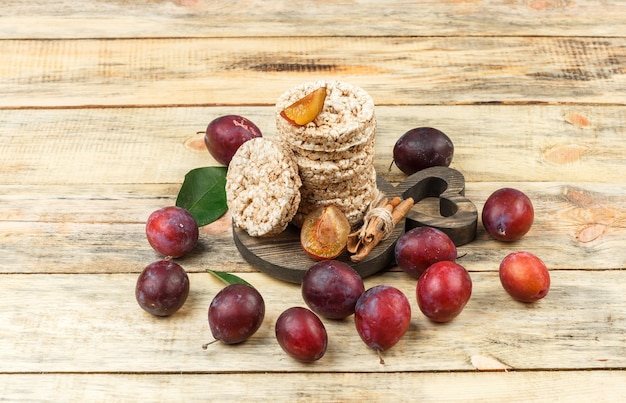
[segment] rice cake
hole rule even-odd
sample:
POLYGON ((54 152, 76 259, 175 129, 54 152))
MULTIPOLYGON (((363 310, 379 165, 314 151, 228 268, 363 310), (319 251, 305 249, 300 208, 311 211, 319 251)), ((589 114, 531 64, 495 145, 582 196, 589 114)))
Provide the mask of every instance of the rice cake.
POLYGON ((301 182, 293 152, 278 141, 260 137, 249 140, 242 144, 233 157, 229 165, 226 178, 226 192, 228 208, 231 212, 234 224, 245 231, 251 236, 269 236, 278 234, 283 231, 292 220, 298 209, 301 197, 300 192, 301 182))

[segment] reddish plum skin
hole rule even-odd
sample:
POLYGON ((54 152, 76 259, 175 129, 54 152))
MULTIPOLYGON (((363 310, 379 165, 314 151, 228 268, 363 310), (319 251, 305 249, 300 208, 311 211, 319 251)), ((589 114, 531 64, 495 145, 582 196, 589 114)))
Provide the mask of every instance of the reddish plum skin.
POLYGON ((240 343, 250 338, 260 327, 263 321, 265 313, 265 306, 264 301, 260 293, 254 288, 244 284, 230 284, 218 292, 211 302, 208 312, 208 320, 212 334, 214 338, 221 341, 226 344, 235 344, 240 343))
POLYGON ((394 346, 409 329, 411 317, 411 310, 409 301, 403 292, 394 287, 385 285, 378 285, 366 290, 357 302, 355 312, 355 324, 358 333, 366 345, 378 351, 384 351, 394 346))
POLYGON ((418 305, 423 314, 434 322, 447 322, 458 316, 464 308, 471 297, 472 289, 472 283, 471 278, 465 268, 454 262, 446 261, 441 261, 430 266, 423 274, 418 281, 416 292, 418 305))
POLYGON ((149 264, 142 272, 138 278, 136 285, 135 292, 136 299, 141 308, 153 315, 158 316, 168 316, 179 310, 184 304, 188 296, 190 286, 187 274, 181 266, 174 262, 167 260, 161 260, 149 264))
POLYGON ((359 274, 348 264, 337 260, 328 260, 316 263, 306 271, 301 284, 302 297, 311 310, 321 316, 330 319, 342 319, 354 313, 356 302, 365 290, 363 281, 359 274))
POLYGON ((418 279, 427 268, 433 264, 440 261, 454 261, 457 257, 457 250, 453 241, 441 230, 429 227, 416 227, 402 235, 398 240, 395 247, 395 258, 398 265, 404 272, 417 279, 418 279))
POLYGON ((518 301, 530 303, 534 302, 543 298, 548 294, 550 286, 550 276, 547 268, 543 261, 533 254, 529 252, 520 251, 511 253, 504 258, 501 263, 499 269, 499 276, 503 287, 511 297, 518 301))
POLYGON ((482 211, 482 223, 487 232, 495 239, 500 241, 509 242, 518 240, 524 236, 530 229, 534 220, 534 209, 530 198, 525 194, 517 189, 507 188, 503 188, 492 193, 486 201, 482 211))
POLYGON ((146 235, 149 242, 154 250, 167 257, 179 257, 191 251, 197 243, 199 236, 199 229, 197 223, 191 214, 183 208, 175 206, 170 206, 154 211, 149 217, 146 224, 146 235))
POLYGON ((308 309, 301 307, 293 307, 286 310, 278 317, 275 327, 275 332, 276 338, 280 346, 290 357, 303 362, 311 362, 319 360, 326 353, 328 339, 326 330, 322 322, 317 315, 308 309))
POLYGON ((262 137, 262 133, 256 125, 246 118, 238 115, 226 115, 213 119, 207 127, 204 138, 205 145, 210 154, 220 163, 227 166, 238 149, 243 143, 253 138, 262 137))
POLYGON ((454 152, 454 145, 448 136, 444 133, 437 129, 428 127, 420 127, 409 130, 398 139, 393 149, 393 158, 396 165, 401 171, 408 175, 429 167, 438 166, 449 166, 452 160, 454 152))

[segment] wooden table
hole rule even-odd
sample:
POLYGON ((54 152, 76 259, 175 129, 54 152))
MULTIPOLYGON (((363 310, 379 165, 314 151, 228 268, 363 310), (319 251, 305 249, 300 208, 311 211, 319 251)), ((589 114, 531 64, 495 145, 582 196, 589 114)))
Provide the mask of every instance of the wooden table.
POLYGON ((581 0, 473 1, 219 1, 201 0, 151 1, 3 1, 0 5, 0 256, 0 401, 347 401, 614 401, 626 398, 626 2, 581 0), (200 131, 216 116, 233 112, 251 118, 269 138, 274 135, 274 102, 282 92, 302 82, 334 78, 362 86, 377 104, 376 169, 395 184, 405 177, 397 168, 389 169, 394 141, 411 127, 432 126, 445 131, 457 147, 452 166, 466 176, 466 195, 480 210, 489 194, 500 187, 513 186, 529 194, 537 210, 534 226, 523 240, 508 245, 491 240, 479 223, 476 240, 458 249, 475 285, 472 298, 460 317, 445 325, 430 323, 417 308, 415 282, 395 267, 366 280, 366 287, 388 283, 407 293, 413 308, 412 326, 401 342, 385 353, 386 366, 359 340, 352 319, 325 322, 330 339, 327 354, 315 364, 296 363, 281 350, 274 337, 274 321, 285 308, 303 304, 298 286, 274 279, 247 264, 234 246, 229 215, 202 229, 198 247, 188 256, 177 260, 190 273, 191 293, 183 309, 169 318, 154 318, 140 309, 133 294, 137 276, 147 264, 159 258, 144 238, 145 220, 153 210, 173 204, 185 174, 193 168, 216 165, 204 147, 200 131), (223 285, 204 270, 225 270, 251 281, 266 298, 265 323, 254 337, 242 345, 200 347, 212 339, 207 321, 207 306, 223 285), (502 258, 514 250, 529 250, 543 259, 551 270, 552 286, 547 298, 535 304, 516 303, 501 288, 496 271, 502 258))

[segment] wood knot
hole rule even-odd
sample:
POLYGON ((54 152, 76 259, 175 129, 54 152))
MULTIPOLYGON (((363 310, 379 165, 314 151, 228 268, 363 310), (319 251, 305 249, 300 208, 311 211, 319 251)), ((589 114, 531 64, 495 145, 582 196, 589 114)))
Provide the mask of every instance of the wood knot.
POLYGON ((579 114, 573 113, 571 113, 564 116, 564 120, 569 123, 575 126, 580 127, 586 127, 590 125, 590 123, 588 119, 583 116, 579 114))
POLYGON ((583 243, 588 243, 593 241, 601 237, 606 231, 606 225, 600 224, 590 224, 585 227, 577 234, 576 238, 578 242, 583 243))
POLYGON ((184 146, 188 149, 195 151, 206 151, 206 147, 204 141, 204 132, 199 132, 193 137, 189 138, 184 142, 184 146))
POLYGON ((564 8, 569 5, 570 1, 566 0, 533 0, 529 2, 528 6, 532 9, 537 11, 541 11, 551 9, 559 9, 564 8))
POLYGON ((586 153, 587 149, 586 147, 575 144, 557 144, 543 151, 543 155, 544 159, 549 162, 556 164, 569 164, 578 161, 586 153))

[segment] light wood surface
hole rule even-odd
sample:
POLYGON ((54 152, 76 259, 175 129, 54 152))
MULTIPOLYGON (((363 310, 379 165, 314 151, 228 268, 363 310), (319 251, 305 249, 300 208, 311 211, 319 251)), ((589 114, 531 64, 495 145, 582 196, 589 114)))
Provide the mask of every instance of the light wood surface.
POLYGON ((616 102, 626 91, 622 61, 626 56, 625 38, 551 37, 324 37, 161 38, 33 40, 9 40, 0 42, 0 51, 4 56, 8 78, 3 86, 12 97, 4 97, 0 106, 26 106, 37 107, 101 105, 212 105, 216 104, 239 105, 273 104, 284 90, 315 77, 329 77, 346 80, 368 89, 377 105, 452 104, 541 102, 546 103, 599 103, 616 102))
MULTIPOLYGON (((622 401, 626 393, 626 1, 501 0, 393 1, 216 1, 205 0, 7 1, 0 3, 0 251, 0 401, 363 401, 622 401), (145 220, 152 211, 174 202, 186 171, 216 164, 204 147, 201 133, 212 118, 229 113, 244 115, 257 124, 268 138, 274 136, 274 101, 292 85, 321 78, 341 79, 363 87, 375 99, 378 122, 375 166, 379 175, 396 184, 405 176, 391 164, 394 140, 410 128, 430 125, 446 132, 456 145, 452 166, 466 177, 466 195, 480 210, 490 192, 508 185, 527 192, 535 205, 536 221, 524 239, 508 245, 491 240, 479 224, 476 240, 458 249, 475 285, 472 298, 460 317, 443 326, 428 321, 417 308, 414 281, 395 267, 367 279, 365 285, 391 284, 405 292, 412 304, 412 321, 408 334, 386 354, 384 367, 358 337, 352 319, 325 322, 329 336, 328 353, 318 362, 304 365, 289 358, 274 341, 274 321, 285 308, 303 303, 298 286, 274 279, 246 263, 234 245, 229 215, 202 229, 198 248, 178 261, 190 274, 191 294, 181 311, 169 318, 155 318, 138 308, 133 289, 140 270, 158 258, 145 239, 145 220), (208 268, 236 273, 258 287, 266 302, 266 318, 259 332, 243 345, 200 347, 212 338, 207 321, 207 306, 223 284, 205 272, 208 268), (514 302, 499 284, 497 269, 502 257, 515 250, 528 250, 540 256, 551 270, 552 287, 546 299, 531 305, 514 302)), ((420 203, 422 210, 436 214, 436 199, 420 203)))

